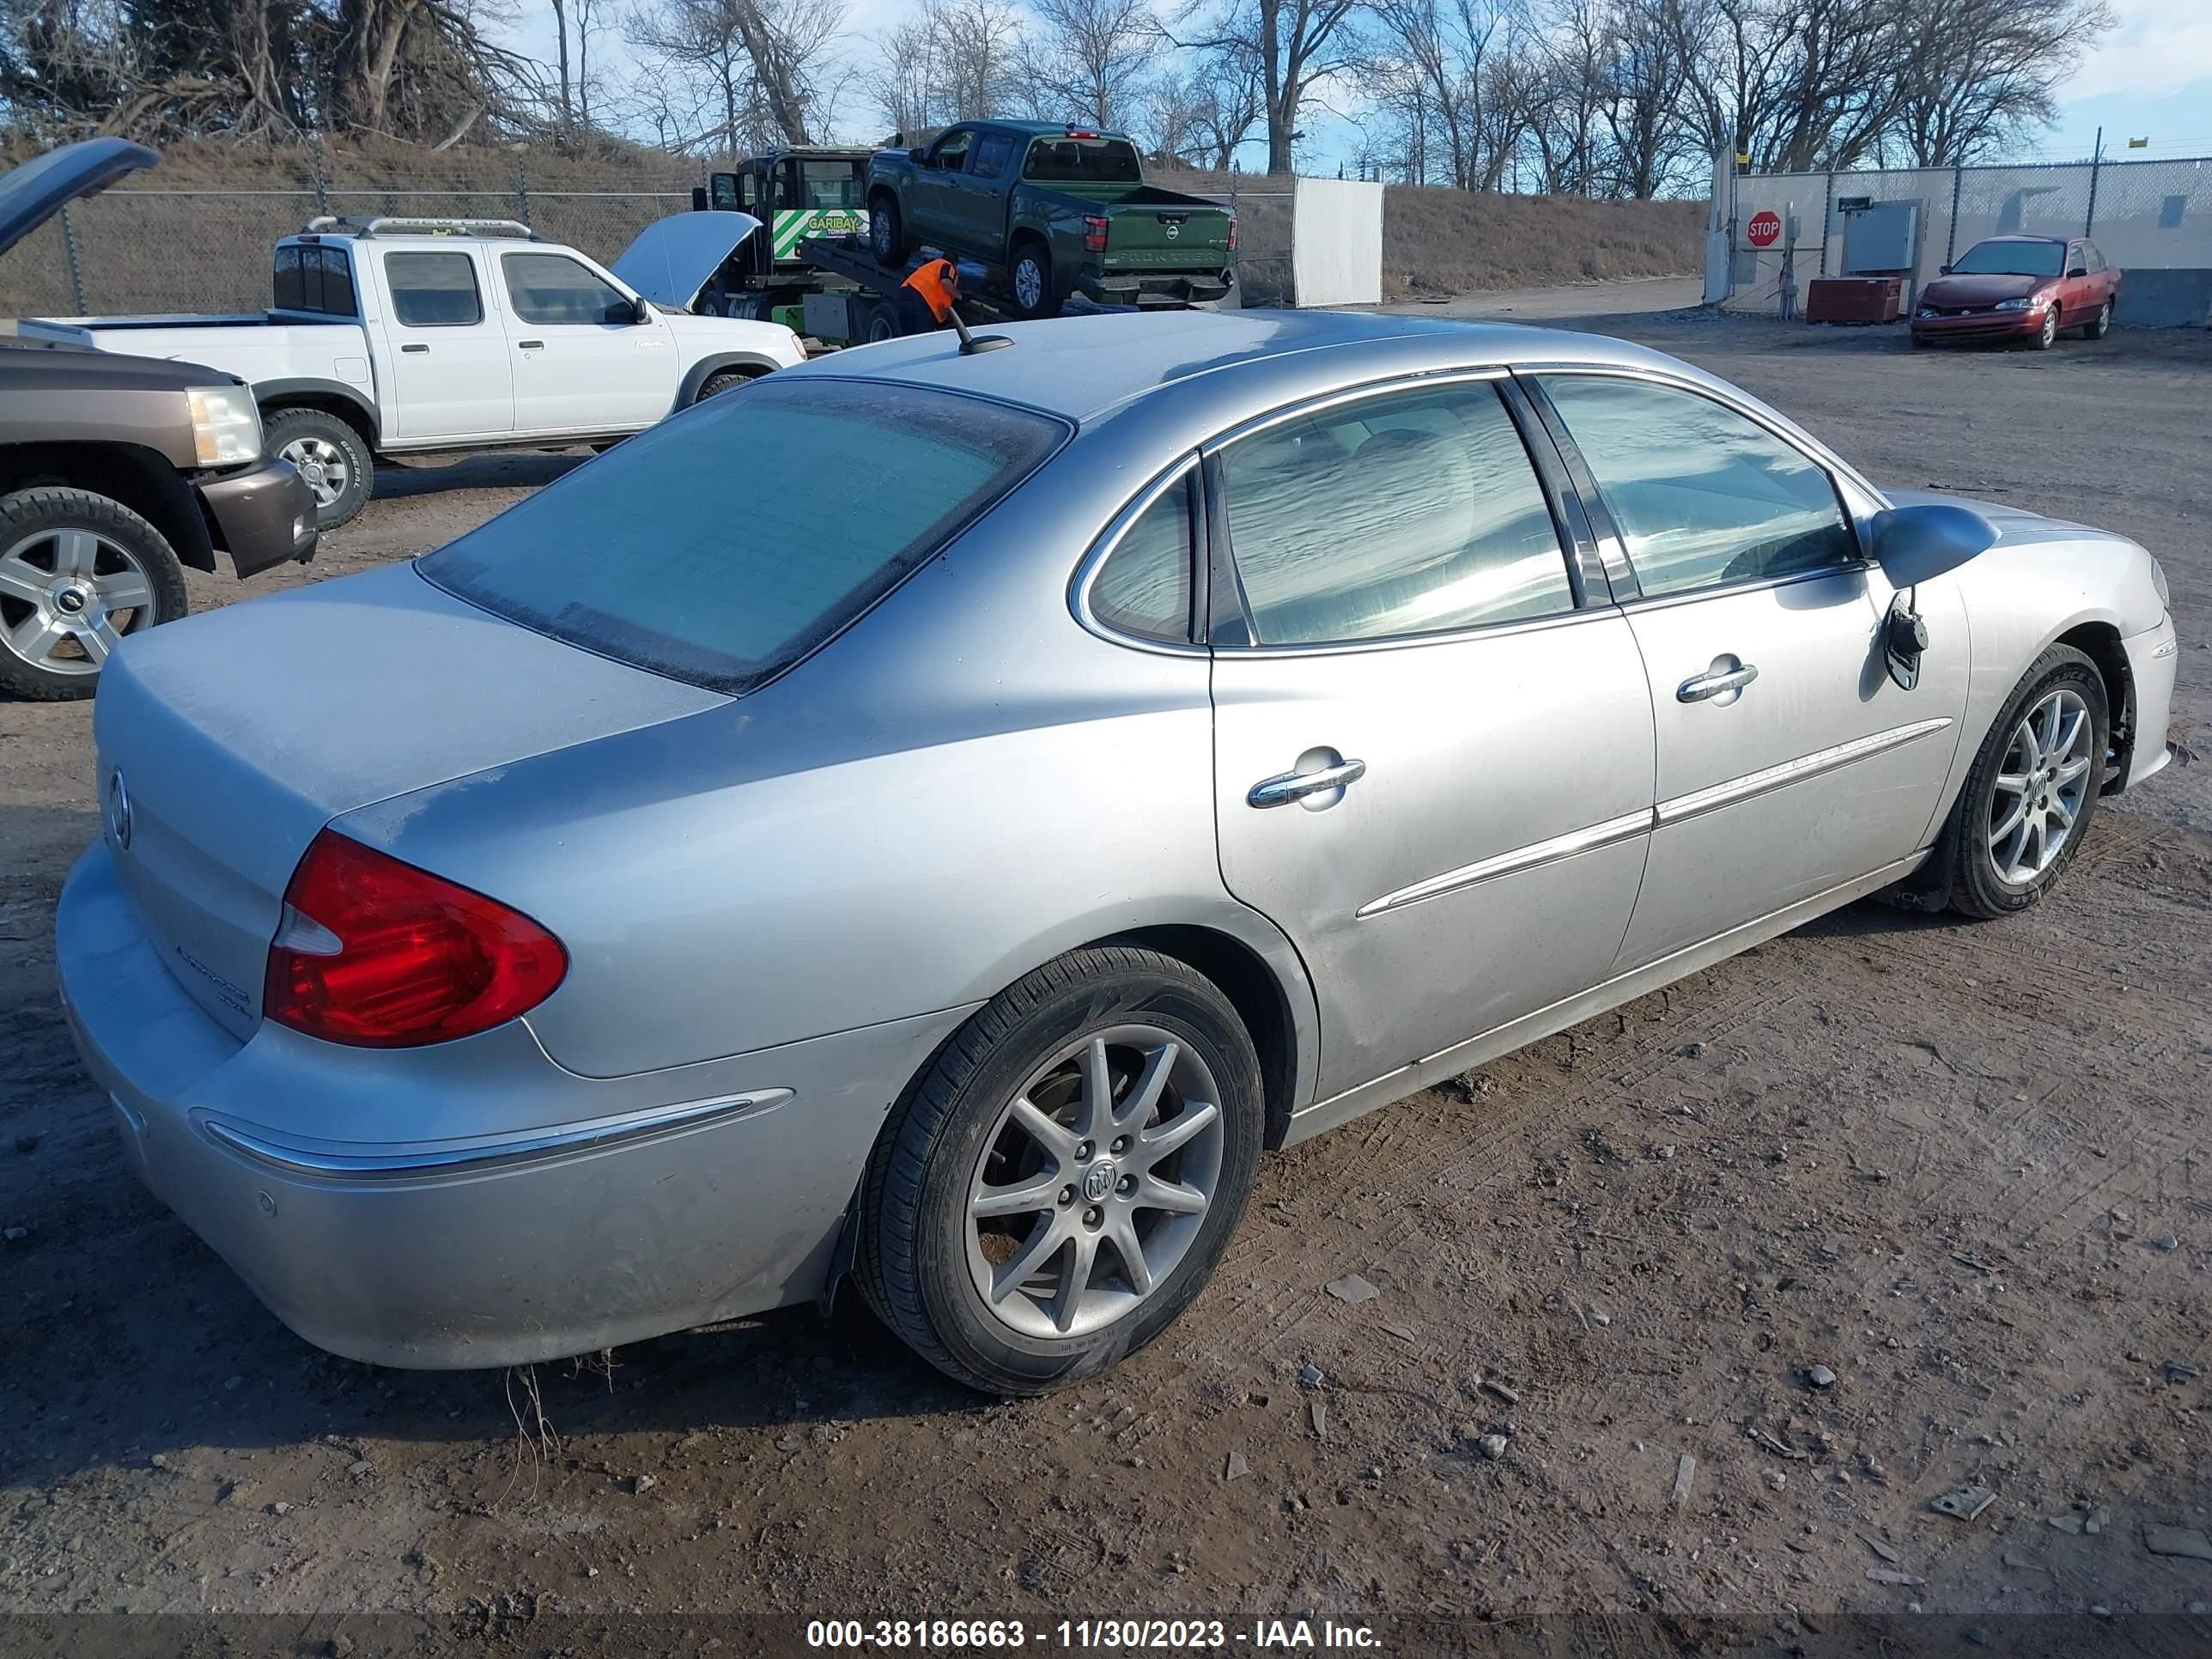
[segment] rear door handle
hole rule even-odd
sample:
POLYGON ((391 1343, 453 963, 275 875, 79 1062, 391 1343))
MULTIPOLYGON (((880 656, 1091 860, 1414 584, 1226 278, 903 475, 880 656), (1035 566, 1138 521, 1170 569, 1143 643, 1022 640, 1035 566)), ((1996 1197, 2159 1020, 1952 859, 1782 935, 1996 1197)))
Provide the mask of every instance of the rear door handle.
POLYGON ((426 354, 431 349, 428 343, 404 343, 401 348, 402 353, 413 354, 426 354))
POLYGON ((1335 765, 1308 772, 1282 774, 1255 784, 1248 793, 1248 804, 1258 809, 1289 805, 1306 798, 1350 785, 1364 776, 1367 768, 1364 760, 1348 759, 1335 765))
POLYGON ((1684 703, 1707 701, 1729 693, 1739 692, 1757 679, 1759 672, 1754 665, 1742 663, 1732 670, 1723 670, 1717 661, 1706 673, 1685 680, 1677 690, 1677 699, 1684 703))
POLYGON ((527 350, 542 349, 544 343, 541 340, 529 339, 518 342, 519 349, 527 350))

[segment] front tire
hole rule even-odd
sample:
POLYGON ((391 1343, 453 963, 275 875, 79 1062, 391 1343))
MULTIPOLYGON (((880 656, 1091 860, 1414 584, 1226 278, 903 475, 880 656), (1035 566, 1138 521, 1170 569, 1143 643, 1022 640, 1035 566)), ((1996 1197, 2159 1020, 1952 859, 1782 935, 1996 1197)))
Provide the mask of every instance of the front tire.
POLYGON ((1077 951, 1036 970, 993 1000, 955 1035, 895 1108, 872 1157, 863 1188, 858 1279, 878 1316, 933 1365, 967 1386, 1002 1396, 1036 1395, 1106 1369, 1158 1336, 1208 1280, 1243 1212, 1257 1174, 1264 1111, 1257 1054, 1233 1007, 1213 984, 1184 963, 1136 947, 1098 946, 1077 951))
POLYGON ((2033 343, 2036 349, 2048 351, 2056 344, 2060 332, 2061 307, 2054 300, 2045 309, 2039 333, 2035 336, 2033 343))
POLYGON ((2077 853, 2094 814, 2103 780, 2111 726, 2104 680, 2094 662, 2079 650, 2054 645, 2039 658, 2003 708, 1975 760, 1956 808, 1953 828, 1958 850, 1949 906, 1964 915, 1985 921, 2030 908, 2055 886, 2077 853))
POLYGON ((741 387, 758 376, 743 370, 722 370, 711 374, 702 383, 694 403, 702 404, 725 392, 741 387))
POLYGON ((61 701, 92 696, 106 659, 120 639, 185 616, 189 603, 180 562, 167 539, 142 516, 109 497, 72 488, 46 485, 0 496, 0 690, 34 701, 61 701))
POLYGON ((315 408, 281 409, 269 418, 264 429, 265 450, 294 464, 307 479, 316 500, 318 527, 326 532, 350 522, 361 514, 374 491, 374 464, 368 444, 350 424, 337 416, 315 408))
POLYGON ((1042 244, 1031 240, 1017 245, 1009 270, 1009 281, 1018 315, 1026 320, 1055 316, 1062 307, 1062 298, 1056 290, 1049 252, 1042 244))

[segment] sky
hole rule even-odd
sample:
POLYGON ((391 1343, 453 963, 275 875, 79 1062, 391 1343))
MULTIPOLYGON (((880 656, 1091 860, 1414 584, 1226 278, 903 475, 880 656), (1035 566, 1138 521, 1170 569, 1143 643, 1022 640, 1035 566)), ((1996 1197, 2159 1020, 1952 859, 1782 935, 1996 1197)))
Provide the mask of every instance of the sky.
MULTIPOLYGON (((2106 155, 2113 157, 2212 156, 2212 0, 2111 0, 2121 21, 2084 58, 2063 93, 2058 125, 2031 137, 2013 160, 2077 160, 2091 155, 2101 126, 2106 155), (2139 138, 2147 143, 2131 149, 2128 141, 2139 138)), ((514 46, 548 61, 555 56, 551 12, 545 0, 516 0, 519 15, 509 35, 514 46)), ((1346 125, 1323 113, 1305 124, 1318 143, 1304 161, 1305 171, 1330 172, 1348 158, 1353 138, 1346 125)), ((849 0, 847 28, 856 37, 874 37, 918 8, 919 0, 849 0)), ((863 94, 854 89, 841 106, 838 137, 859 143, 882 138, 881 123, 863 94)), ((623 50, 618 35, 611 30, 592 49, 609 65, 623 50)), ((1264 163, 1264 149, 1255 141, 1243 159, 1249 167, 1264 163)), ((868 52, 866 40, 854 39, 855 56, 868 52)))

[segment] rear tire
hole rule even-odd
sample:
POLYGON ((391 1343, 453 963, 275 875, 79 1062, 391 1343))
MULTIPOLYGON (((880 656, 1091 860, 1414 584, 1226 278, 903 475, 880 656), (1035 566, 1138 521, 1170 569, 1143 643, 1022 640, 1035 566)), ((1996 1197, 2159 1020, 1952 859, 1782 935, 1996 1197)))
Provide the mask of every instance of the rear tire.
POLYGON ((185 616, 189 603, 180 562, 168 541, 147 520, 110 497, 73 488, 44 485, 0 496, 0 690, 32 701, 62 701, 93 696, 107 655, 118 640, 185 616))
POLYGON ((898 320, 893 310, 888 306, 878 306, 870 313, 865 327, 864 343, 875 343, 899 337, 901 331, 898 320))
POLYGON ((1103 945, 1078 950, 1031 973, 993 1000, 954 1035, 894 1109, 872 1156, 863 1186, 857 1278, 878 1316, 933 1365, 967 1386, 999 1395, 1034 1395, 1108 1368, 1160 1334, 1208 1280, 1242 1216, 1256 1176, 1265 1116, 1258 1062, 1250 1038, 1222 992, 1187 964, 1147 950, 1103 945), (1091 1085, 1103 1064, 1108 1088, 1091 1085))
POLYGON ((1018 315, 1025 319, 1044 319, 1059 314, 1064 300, 1057 291, 1049 251, 1044 244, 1031 238, 1016 244, 1007 274, 1018 315))
POLYGON ((2113 314, 2113 301, 2108 298, 2102 304, 2096 318, 2083 327, 2082 335, 2086 340, 2095 341, 2103 339, 2110 333, 2113 314))
POLYGON ((2110 727, 2109 709, 2102 675, 2087 655, 2060 644, 2037 659, 2004 706, 1978 754, 1959 799, 1952 828, 1958 855, 1948 904, 1961 915, 1985 921, 2028 909, 2054 887, 2076 854, 2094 817, 2104 778, 2110 727))
POLYGON ((893 270, 903 264, 907 251, 901 214, 895 197, 881 193, 870 203, 869 239, 871 252, 879 265, 893 270))
POLYGON ((350 522, 361 514, 374 491, 374 464, 368 444, 350 423, 321 409, 295 407, 276 410, 264 423, 265 451, 293 463, 307 478, 316 499, 318 528, 327 531, 350 522))

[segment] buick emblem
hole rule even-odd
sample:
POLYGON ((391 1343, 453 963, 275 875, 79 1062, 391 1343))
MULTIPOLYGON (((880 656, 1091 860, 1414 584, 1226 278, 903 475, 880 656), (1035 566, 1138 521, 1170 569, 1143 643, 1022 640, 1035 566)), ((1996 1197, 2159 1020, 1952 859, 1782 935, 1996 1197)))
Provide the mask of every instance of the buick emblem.
POLYGON ((1094 1203, 1101 1202, 1114 1190, 1116 1176, 1115 1168, 1110 1161, 1102 1159, 1090 1166, 1084 1175, 1083 1191, 1086 1200, 1094 1203))
POLYGON ((106 794, 106 825, 118 848, 128 848, 131 842, 133 829, 131 801, 122 773, 118 769, 111 775, 106 794))

